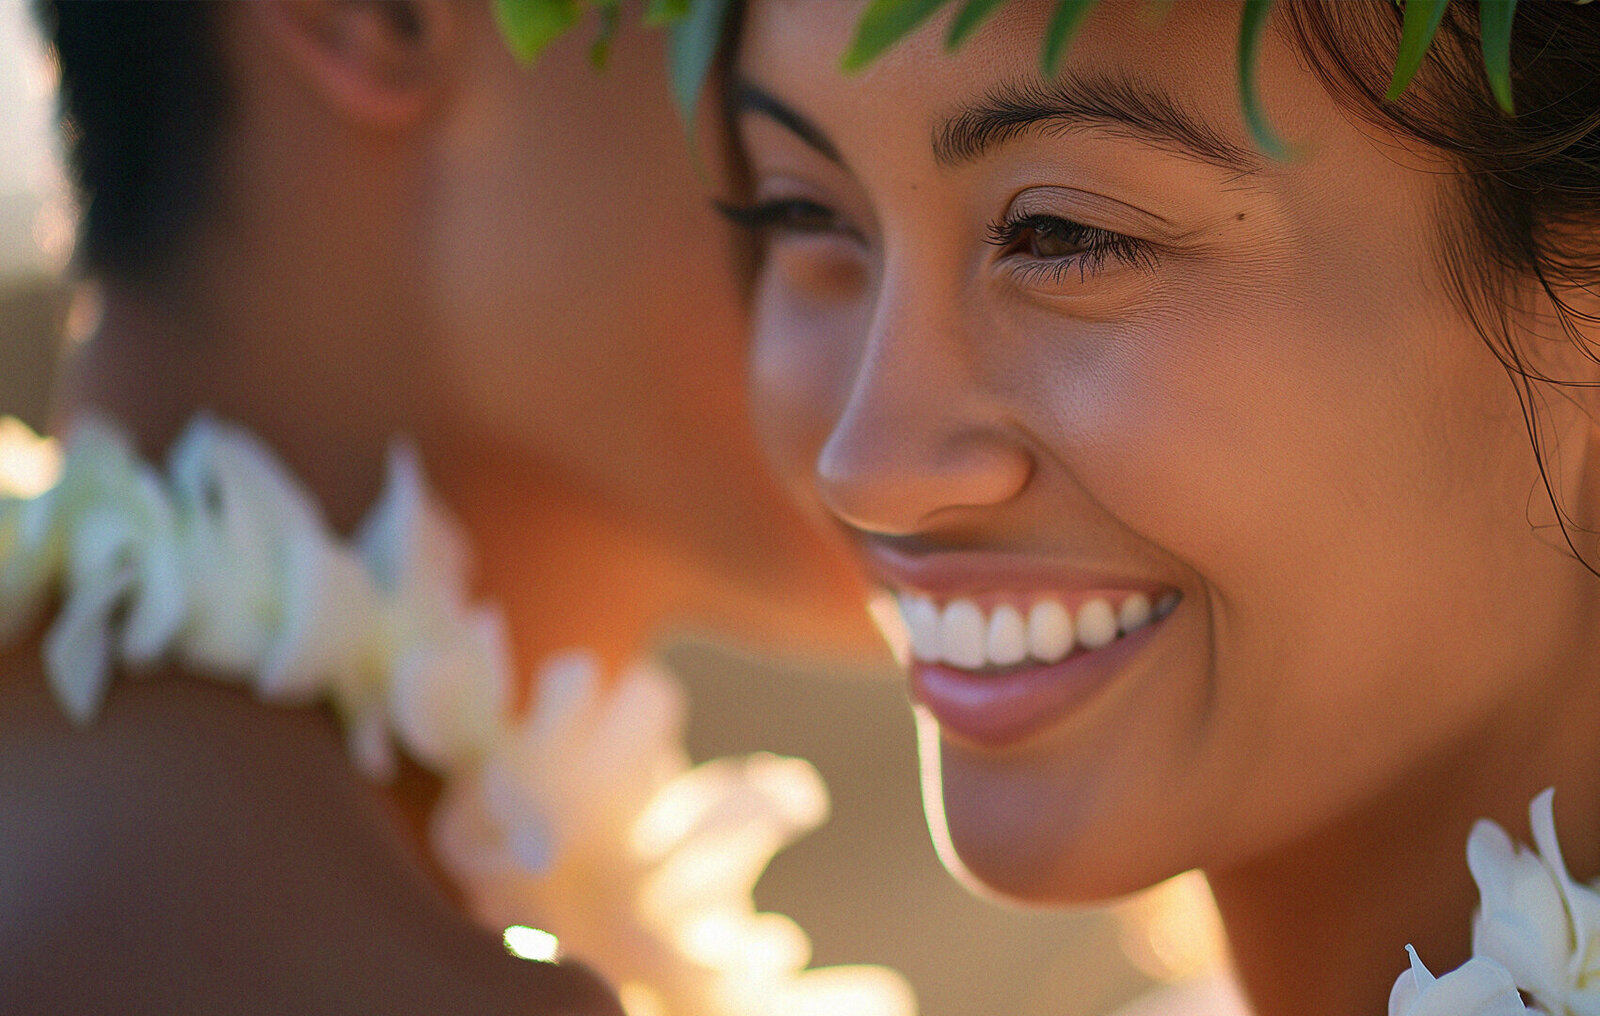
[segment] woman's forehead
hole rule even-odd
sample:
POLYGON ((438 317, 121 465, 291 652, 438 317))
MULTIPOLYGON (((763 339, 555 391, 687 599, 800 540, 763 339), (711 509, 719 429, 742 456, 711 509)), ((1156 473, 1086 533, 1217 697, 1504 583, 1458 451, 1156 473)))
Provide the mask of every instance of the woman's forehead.
POLYGON ((991 108, 1024 93, 1054 93, 1066 108, 1164 132, 1169 140, 1194 141, 1197 134, 1210 136, 1203 148, 1214 153, 1230 146, 1249 149, 1239 110, 1236 71, 1237 10, 1231 5, 1179 5, 1166 16, 1155 19, 1146 3, 1100 4, 1087 20, 1067 55, 1065 73, 1048 82, 1038 72, 1040 47, 1053 3, 1010 3, 953 53, 945 45, 947 13, 929 21, 862 71, 851 73, 839 68, 860 20, 863 4, 753 0, 746 20, 739 58, 739 75, 820 124, 875 131, 886 118, 926 138, 931 147, 952 140, 949 127, 975 109, 991 108), (1200 130, 1172 131, 1173 125, 1200 130), (1123 116, 1133 108, 1142 115, 1123 116))

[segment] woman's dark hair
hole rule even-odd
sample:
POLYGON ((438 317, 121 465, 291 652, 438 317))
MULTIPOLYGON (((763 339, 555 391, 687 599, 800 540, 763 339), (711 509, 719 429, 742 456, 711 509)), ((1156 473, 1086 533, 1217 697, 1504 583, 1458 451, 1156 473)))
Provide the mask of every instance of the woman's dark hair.
POLYGON ((1400 12, 1390 3, 1353 4, 1339 0, 1306 0, 1281 6, 1288 32, 1314 71, 1342 104, 1403 142, 1419 142, 1444 155, 1456 170, 1451 206, 1440 210, 1436 251, 1457 299, 1516 384, 1545 487, 1568 545, 1593 572, 1596 562, 1574 544, 1574 533, 1587 531, 1570 516, 1546 468, 1548 439, 1541 427, 1540 410, 1552 384, 1575 385, 1573 379, 1549 376, 1542 356, 1528 344, 1530 314, 1553 313, 1562 330, 1583 354, 1596 362, 1600 303, 1600 7, 1563 2, 1521 3, 1515 10, 1510 61, 1516 116, 1498 110, 1481 65, 1477 3, 1450 3, 1423 68, 1399 101, 1384 102, 1399 35, 1400 12), (1542 293, 1548 306, 1529 307, 1524 295, 1531 279, 1542 293))
POLYGON ((145 280, 160 274, 169 264, 212 193, 217 148, 227 102, 224 70, 215 40, 214 4, 197 2, 92 2, 88 0, 36 0, 36 15, 59 63, 61 86, 60 112, 70 168, 83 211, 77 254, 80 267, 92 275, 145 280))

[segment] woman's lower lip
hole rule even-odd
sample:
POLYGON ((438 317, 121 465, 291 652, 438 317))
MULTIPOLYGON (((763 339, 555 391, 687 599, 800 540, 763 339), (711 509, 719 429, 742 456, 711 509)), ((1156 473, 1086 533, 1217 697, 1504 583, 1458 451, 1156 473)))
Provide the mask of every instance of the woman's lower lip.
POLYGON ((1042 664, 995 675, 975 673, 938 664, 913 661, 909 670, 913 697, 930 711, 944 729, 965 740, 996 748, 1014 745, 1050 727, 1075 710, 1122 671, 1165 623, 1165 618, 1122 637, 1101 649, 1075 654, 1055 664, 1042 664))

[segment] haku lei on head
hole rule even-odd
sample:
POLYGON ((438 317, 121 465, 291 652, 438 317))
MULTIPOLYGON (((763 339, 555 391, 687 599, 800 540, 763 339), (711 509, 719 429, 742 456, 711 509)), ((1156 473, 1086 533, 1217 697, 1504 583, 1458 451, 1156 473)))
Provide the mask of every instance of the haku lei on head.
MULTIPOLYGON (((695 104, 728 26, 731 0, 649 0, 643 18, 647 25, 666 26, 670 32, 669 70, 673 97, 693 133, 695 104)), ((840 66, 849 72, 862 69, 944 8, 954 10, 945 38, 946 49, 954 51, 1009 0, 873 0, 867 6, 840 66)), ((585 9, 594 9, 601 25, 590 54, 597 65, 602 64, 620 22, 621 0, 494 0, 498 23, 510 47, 523 61, 532 61, 552 42, 578 23, 585 9)), ((1237 83, 1245 125, 1260 151, 1278 159, 1290 157, 1292 150, 1274 131, 1260 103, 1255 80, 1257 53, 1275 0, 1241 0, 1237 83)), ((1476 0, 1483 69, 1495 102, 1507 116, 1514 112, 1510 59, 1513 20, 1518 0, 1476 0)), ((1385 98, 1393 102, 1403 94, 1422 64, 1451 0, 1391 0, 1403 12, 1396 60, 1385 98)), ((1057 0, 1041 41, 1039 73, 1053 79, 1077 30, 1100 0, 1057 0)), ((1178 0, 1146 0, 1157 17, 1178 0)))
POLYGON ((669 675, 639 666, 608 687, 591 656, 572 653, 545 666, 533 706, 522 716, 511 715, 509 654, 499 611, 469 599, 467 546, 453 522, 428 493, 416 457, 402 444, 391 453, 386 491, 352 542, 335 539, 309 496, 264 447, 240 430, 201 417, 175 445, 165 476, 137 458, 119 431, 91 418, 77 422, 62 454, 12 419, 0 423, 0 642, 23 635, 59 600, 44 637, 45 672, 54 696, 74 723, 93 721, 116 670, 140 671, 164 662, 247 688, 275 705, 329 704, 342 716, 356 767, 375 780, 387 777, 400 749, 442 777, 445 788, 430 825, 433 849, 482 922, 560 945, 616 985, 631 1016, 912 1016, 915 1006, 905 980, 885 967, 808 969, 810 940, 788 917, 755 911, 750 892, 772 855, 825 819, 828 797, 817 773, 802 760, 759 754, 691 766, 682 745, 685 693, 669 675))

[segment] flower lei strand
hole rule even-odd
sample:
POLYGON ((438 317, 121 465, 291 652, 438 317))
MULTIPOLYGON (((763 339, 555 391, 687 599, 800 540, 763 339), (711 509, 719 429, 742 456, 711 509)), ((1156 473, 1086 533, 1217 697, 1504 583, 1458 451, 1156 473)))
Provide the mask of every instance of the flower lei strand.
POLYGON ((309 496, 263 446, 239 429, 200 417, 175 444, 166 477, 135 457, 125 436, 101 420, 81 419, 60 452, 13 419, 0 422, 0 642, 12 642, 61 602, 44 636, 45 674, 55 698, 74 723, 90 723, 103 702, 115 668, 137 672, 164 661, 253 690, 265 702, 286 705, 330 704, 342 716, 354 765, 374 780, 393 774, 398 748, 442 777, 445 790, 431 820, 431 845, 475 913, 519 954, 554 959, 557 941, 616 985, 630 1016, 911 1016, 916 1007, 904 978, 883 967, 806 968, 811 949, 804 931, 783 915, 755 912, 750 890, 774 853, 823 821, 829 804, 819 775, 803 760, 759 754, 690 766, 682 742, 686 695, 672 677, 637 666, 608 688, 593 657, 576 652, 547 663, 527 714, 511 716, 509 656, 500 612, 469 600, 467 543, 427 489, 415 454, 402 443, 391 450, 385 492, 349 545, 335 540, 309 496))
POLYGON ((1473 926, 1473 958, 1456 970, 1436 979, 1410 946, 1411 966, 1395 983, 1388 1006, 1391 1016, 1600 1016, 1600 881, 1584 886, 1568 874, 1556 836, 1553 814, 1553 790, 1546 789, 1530 804, 1530 822, 1536 849, 1516 845, 1497 823, 1480 820, 1469 835, 1467 861, 1481 895, 1473 926))

